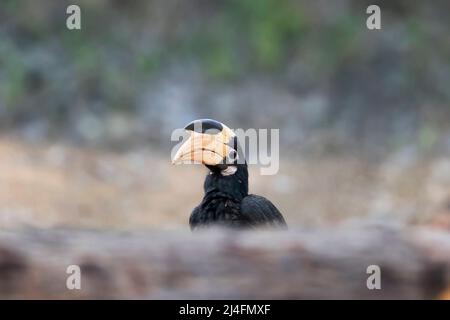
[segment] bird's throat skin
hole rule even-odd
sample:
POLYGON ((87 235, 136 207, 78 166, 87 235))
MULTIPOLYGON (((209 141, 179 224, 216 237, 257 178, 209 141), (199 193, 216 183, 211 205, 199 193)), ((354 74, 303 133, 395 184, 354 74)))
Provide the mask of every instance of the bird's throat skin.
POLYGON ((228 227, 245 227, 247 224, 240 212, 242 200, 248 195, 248 175, 247 164, 238 164, 236 172, 232 175, 226 176, 222 175, 220 168, 214 167, 207 167, 211 170, 206 178, 204 184, 204 189, 205 195, 200 205, 195 209, 190 218, 190 224, 192 229, 204 226, 213 225, 220 225, 228 227))

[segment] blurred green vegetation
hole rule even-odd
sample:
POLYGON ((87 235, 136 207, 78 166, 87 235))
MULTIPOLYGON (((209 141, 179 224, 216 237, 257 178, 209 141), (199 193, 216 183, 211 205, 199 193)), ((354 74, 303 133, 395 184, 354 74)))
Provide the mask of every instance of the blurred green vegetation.
MULTIPOLYGON (((113 1, 99 2, 82 1, 84 31, 70 32, 60 27, 52 29, 56 24, 52 19, 64 24, 64 14, 56 18, 53 13, 64 10, 67 1, 63 1, 58 7, 45 0, 40 10, 49 10, 50 14, 36 14, 40 19, 26 19, 26 14, 37 7, 28 0, 4 0, 2 4, 3 9, 12 19, 21 36, 38 37, 34 40, 41 42, 58 40, 80 70, 88 70, 110 62, 100 58, 116 50, 127 50, 135 63, 133 72, 150 77, 171 63, 193 60, 200 64, 208 74, 218 79, 238 78, 253 72, 274 73, 284 70, 292 61, 301 60, 305 63, 311 64, 315 71, 329 73, 337 68, 345 60, 364 53, 364 43, 361 39, 365 20, 360 12, 353 11, 332 21, 315 21, 316 17, 310 17, 309 1, 281 0, 261 0, 257 1, 241 0, 219 1, 208 5, 213 9, 205 13, 205 18, 202 23, 187 23, 190 31, 176 34, 168 40, 163 35, 156 36, 152 48, 138 47, 121 31, 122 22, 130 13, 126 32, 133 32, 137 27, 142 25, 146 12, 155 6, 164 5, 161 1, 139 2, 133 6, 142 9, 141 15, 138 9, 127 11, 127 6, 113 1), (118 18, 120 10, 124 10, 122 17, 118 18), (206 16, 212 13, 212 18, 206 16)), ((426 25, 416 19, 406 19, 409 41, 415 44, 419 50, 428 50, 430 39, 425 30, 426 25)), ((13 54, 9 54, 6 58, 5 64, 15 65, 13 54)), ((14 35, 2 35, 11 41, 20 40, 14 35)), ((441 45, 447 54, 450 47, 447 41, 441 45)), ((152 21, 143 26, 151 33, 152 21)), ((444 54, 445 59, 450 59, 450 55, 444 54)), ((197 5, 204 4, 200 1, 197 5)))
POLYGON ((14 47, 9 41, 2 41, 0 44, 0 66, 4 79, 7 79, 0 88, 0 95, 5 100, 5 104, 8 108, 12 108, 24 92, 25 88, 25 78, 26 68, 23 61, 17 54, 14 47))
MULTIPOLYGON (((15 126, 16 119, 57 119, 63 129, 68 122, 75 122, 86 112, 104 115, 114 111, 139 116, 146 91, 164 82, 172 70, 180 70, 188 78, 200 73, 207 83, 225 86, 262 78, 269 79, 279 87, 293 92, 300 106, 305 92, 311 91, 333 101, 333 106, 320 122, 331 128, 350 127, 338 123, 351 121, 355 130, 364 130, 364 123, 383 123, 378 117, 385 117, 385 122, 400 133, 388 145, 415 137, 415 144, 422 146, 434 145, 438 134, 447 127, 439 121, 447 116, 447 111, 418 124, 424 105, 449 110, 450 100, 450 42, 448 38, 448 21, 443 13, 450 9, 450 3, 436 0, 437 5, 407 1, 383 2, 383 29, 379 32, 368 31, 365 27, 367 1, 335 1, 327 5, 310 0, 229 0, 211 1, 201 0, 183 1, 141 0, 132 2, 79 0, 82 10, 82 31, 68 31, 65 27, 67 1, 3 0, 0 5, 0 119, 1 125, 15 126), (412 134, 391 123, 401 117, 411 117, 410 125, 416 131, 412 134)), ((220 114, 213 106, 205 106, 212 109, 211 115, 220 114)), ((283 127, 284 123, 274 123, 275 127, 283 127)), ((150 100, 148 108, 154 107, 150 100)))

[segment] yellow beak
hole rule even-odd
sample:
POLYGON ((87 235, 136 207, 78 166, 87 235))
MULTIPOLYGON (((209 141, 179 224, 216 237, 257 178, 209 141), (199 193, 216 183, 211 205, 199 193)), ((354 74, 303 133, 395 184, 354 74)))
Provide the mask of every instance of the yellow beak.
POLYGON ((172 164, 192 164, 194 163, 214 166, 219 164, 223 164, 226 160, 230 152, 234 150, 231 146, 228 145, 233 134, 231 130, 227 128, 215 134, 200 133, 194 131, 190 131, 190 137, 184 142, 176 153, 172 160, 172 164))

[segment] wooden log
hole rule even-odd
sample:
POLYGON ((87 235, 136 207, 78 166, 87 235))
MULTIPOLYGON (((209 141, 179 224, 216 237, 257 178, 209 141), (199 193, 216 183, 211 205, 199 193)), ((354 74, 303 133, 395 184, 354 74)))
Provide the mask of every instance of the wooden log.
POLYGON ((432 229, 377 226, 347 226, 310 231, 292 230, 284 232, 265 231, 251 232, 235 232, 224 230, 211 230, 193 234, 189 232, 161 232, 119 233, 95 231, 65 230, 42 230, 0 231, 0 298, 76 299, 80 298, 197 299, 237 299, 252 298, 271 299, 338 298, 385 299, 448 298, 450 285, 450 234, 432 229), (69 276, 66 272, 69 265, 79 265, 81 272, 81 289, 69 290, 65 283, 69 276), (379 265, 381 272, 381 289, 368 290, 366 283, 369 276, 366 272, 369 265, 379 265))

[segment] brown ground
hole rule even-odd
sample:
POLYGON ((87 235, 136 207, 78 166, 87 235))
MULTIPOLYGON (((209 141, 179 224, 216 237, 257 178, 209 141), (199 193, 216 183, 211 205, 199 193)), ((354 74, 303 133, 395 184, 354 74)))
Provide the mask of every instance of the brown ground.
MULTIPOLYGON (((31 226, 42 227, 72 227, 125 230, 148 229, 185 229, 190 211, 201 200, 203 179, 206 172, 202 166, 172 166, 168 158, 148 150, 120 153, 55 145, 30 145, 5 137, 0 142, 0 224, 3 229, 31 226)), ((261 176, 257 167, 251 168, 250 192, 266 196, 278 206, 291 226, 315 226, 325 224, 334 224, 348 219, 366 216, 405 223, 430 223, 449 228, 450 170, 450 159, 413 160, 396 157, 379 165, 348 157, 336 157, 319 160, 301 159, 281 162, 279 174, 274 176, 261 176)))

